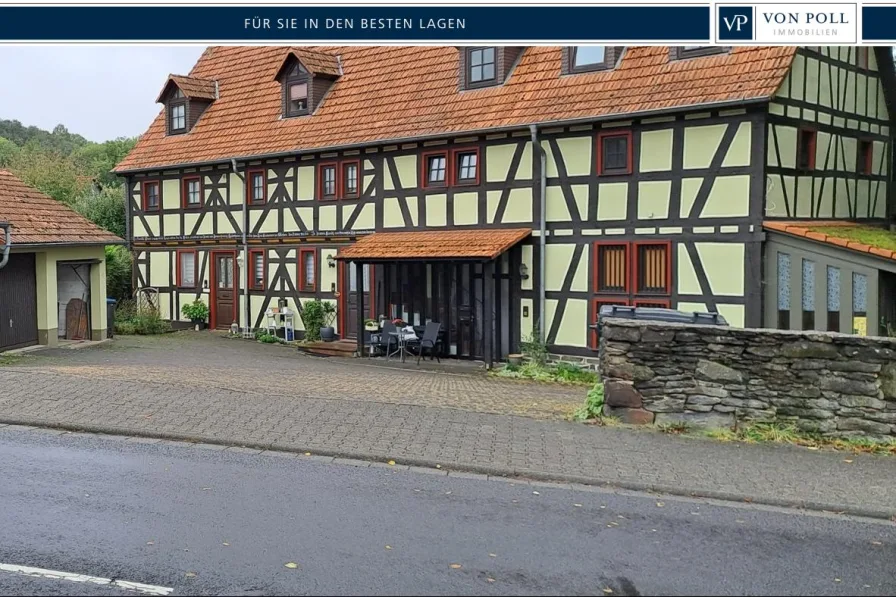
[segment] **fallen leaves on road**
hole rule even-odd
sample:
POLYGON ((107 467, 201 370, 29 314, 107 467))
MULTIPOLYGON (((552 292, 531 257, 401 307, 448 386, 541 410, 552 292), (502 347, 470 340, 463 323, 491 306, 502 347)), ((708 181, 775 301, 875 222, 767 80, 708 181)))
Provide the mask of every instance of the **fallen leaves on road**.
POLYGON ((816 451, 820 449, 819 448, 818 446, 807 446, 807 449, 810 450, 816 451))
POLYGON ((389 460, 388 463, 388 465, 393 466, 397 463, 393 460, 389 460))
POLYGON ((305 452, 304 455, 306 456, 310 456, 313 454, 310 452, 305 452))
POLYGON ((487 577, 486 580, 487 582, 491 583, 495 582, 495 579, 490 577, 487 577))
POLYGON ((872 545, 874 545, 878 546, 882 545, 882 542, 880 541, 871 541, 872 545))
POLYGON ((834 582, 839 583, 841 582, 841 579, 840 578, 836 578, 835 577, 834 582))
POLYGON ((222 545, 225 546, 230 546, 230 543, 226 542, 223 542, 222 545))
POLYGON ((148 545, 154 545, 154 541, 149 541, 145 544, 148 545))
POLYGON ((615 522, 611 522, 607 524, 607 527, 618 527, 619 525, 619 524, 615 522))
POLYGON ((656 506, 661 508, 664 507, 664 502, 659 501, 661 502, 656 502, 656 506))
POLYGON ((294 562, 289 562, 284 565, 284 566, 289 569, 296 569, 298 568, 298 564, 294 562))
POLYGON ((186 572, 185 575, 186 578, 193 578, 197 576, 198 575, 194 572, 186 572))
POLYGON ((581 508, 582 506, 582 504, 581 504, 576 503, 572 505, 575 507, 581 508))
POLYGON ((440 469, 442 468, 441 465, 437 464, 435 467, 436 469, 440 469))
POLYGON ((385 548, 386 550, 390 550, 393 548, 389 545, 386 545, 385 548))
POLYGON ((607 507, 604 505, 600 505, 601 510, 602 509, 604 509, 607 507))
POLYGON ((462 567, 462 565, 457 563, 453 563, 448 566, 452 569, 461 569, 462 567))
POLYGON ((612 588, 607 587, 603 589, 603 592, 606 594, 611 594, 615 592, 611 589, 612 588))
POLYGON ((207 491, 211 490, 211 487, 202 487, 201 490, 203 491, 207 491))
POLYGON ((533 495, 539 495, 541 494, 537 491, 533 491, 533 493, 532 491, 533 495))
POLYGON ((488 555, 493 558, 497 557, 496 554, 492 553, 489 553, 488 555))
POLYGON ((853 460, 851 459, 844 459, 844 462, 847 463, 853 463, 853 460))

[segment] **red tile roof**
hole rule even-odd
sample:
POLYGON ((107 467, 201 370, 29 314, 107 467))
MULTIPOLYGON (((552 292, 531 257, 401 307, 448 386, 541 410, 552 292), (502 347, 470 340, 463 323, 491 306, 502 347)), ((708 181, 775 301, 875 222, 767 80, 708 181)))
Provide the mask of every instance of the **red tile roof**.
POLYGON ((788 71, 796 49, 792 47, 739 47, 726 54, 670 62, 668 47, 630 47, 614 70, 561 76, 561 47, 528 47, 504 85, 471 91, 458 91, 458 49, 450 46, 428 47, 377 46, 293 48, 232 46, 207 48, 189 76, 219 81, 219 96, 188 135, 165 136, 164 112, 158 116, 130 154, 115 169, 123 171, 349 145, 584 118, 608 117, 701 105, 767 99, 774 94, 788 71), (310 116, 282 119, 282 91, 275 78, 289 50, 311 61, 310 55, 340 57, 343 72, 314 114, 310 116))
POLYGON ((319 74, 334 76, 339 76, 341 72, 339 61, 336 54, 324 51, 320 51, 312 47, 298 47, 291 48, 282 56, 281 65, 285 62, 287 57, 292 56, 299 60, 310 73, 319 74))
POLYGON ((349 260, 410 259, 415 260, 440 259, 492 260, 531 234, 532 229, 520 228, 482 231, 476 230, 375 233, 364 237, 352 245, 339 250, 337 258, 349 260))
POLYGON ((889 247, 896 244, 896 235, 880 228, 848 221, 767 221, 763 223, 764 229, 809 239, 859 252, 866 253, 889 259, 896 260, 896 252, 889 247), (893 237, 888 247, 876 246, 858 241, 852 238, 857 235, 862 236, 861 232, 872 232, 875 236, 883 234, 893 237), (838 234, 838 227, 843 232, 838 234))
POLYGON ((123 240, 99 227, 60 202, 55 200, 28 186, 8 171, 0 169, 0 221, 10 221, 13 245, 53 244, 124 244, 123 240))
POLYGON ((216 100, 216 84, 214 80, 203 79, 170 74, 156 100, 156 102, 161 102, 169 85, 173 83, 178 86, 185 96, 192 99, 197 99, 216 100))

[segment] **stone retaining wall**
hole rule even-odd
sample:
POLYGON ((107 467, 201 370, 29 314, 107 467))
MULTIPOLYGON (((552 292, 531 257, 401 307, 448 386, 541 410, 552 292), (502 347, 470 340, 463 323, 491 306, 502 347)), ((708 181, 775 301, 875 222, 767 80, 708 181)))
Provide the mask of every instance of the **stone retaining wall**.
POLYGON ((866 435, 878 437, 896 435, 896 338, 865 337, 831 333, 744 329, 623 320, 606 320, 601 328, 600 371, 605 384, 605 413, 617 416, 630 423, 666 423, 683 421, 694 425, 731 426, 742 420, 788 421, 804 430, 839 436, 866 435))

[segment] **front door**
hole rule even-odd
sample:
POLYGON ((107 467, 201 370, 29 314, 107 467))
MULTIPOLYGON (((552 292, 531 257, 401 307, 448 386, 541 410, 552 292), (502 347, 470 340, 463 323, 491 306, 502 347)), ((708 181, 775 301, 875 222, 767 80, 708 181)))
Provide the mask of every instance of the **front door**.
POLYGON ((235 282, 237 275, 235 252, 214 252, 214 265, 212 285, 212 312, 211 317, 213 326, 217 329, 229 329, 231 325, 236 319, 236 301, 235 282))
MULTIPOLYGON (((345 287, 349 289, 345 304, 346 304, 345 338, 357 338, 357 330, 358 312, 359 306, 357 293, 358 285, 356 266, 353 262, 346 263, 348 283, 345 287)), ((359 308, 363 309, 365 319, 369 318, 370 308, 370 264, 363 264, 363 305, 359 308)))

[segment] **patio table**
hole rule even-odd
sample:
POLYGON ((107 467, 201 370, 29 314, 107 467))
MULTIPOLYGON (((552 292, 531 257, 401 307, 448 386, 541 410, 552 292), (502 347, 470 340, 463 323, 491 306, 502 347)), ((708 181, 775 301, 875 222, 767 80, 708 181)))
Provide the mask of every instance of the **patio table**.
POLYGON ((407 341, 412 337, 417 338, 416 333, 410 332, 403 330, 399 330, 394 332, 389 332, 389 335, 397 338, 397 348, 390 353, 387 353, 387 360, 392 356, 396 354, 400 354, 402 363, 404 363, 407 355, 411 354, 407 348, 407 341))

